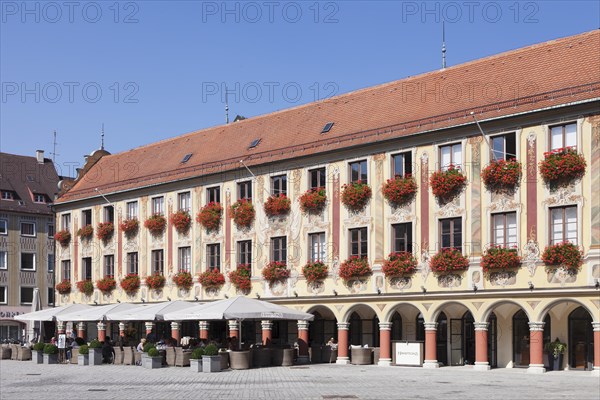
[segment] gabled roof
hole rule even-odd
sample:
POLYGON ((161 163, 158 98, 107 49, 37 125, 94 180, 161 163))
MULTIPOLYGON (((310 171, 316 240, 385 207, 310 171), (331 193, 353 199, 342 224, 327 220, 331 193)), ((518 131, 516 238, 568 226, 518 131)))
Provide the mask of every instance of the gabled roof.
POLYGON ((56 203, 97 196, 93 188, 100 188, 105 194, 240 168, 240 159, 248 166, 303 156, 445 128, 473 123, 470 111, 476 112, 479 120, 492 119, 577 102, 600 98, 600 30, 590 32, 527 47, 440 70, 361 90, 305 105, 198 131, 101 158, 90 170, 95 180, 80 179, 56 203), (336 123, 329 133, 320 134, 327 122, 336 123), (180 163, 183 156, 193 152, 193 157, 185 164, 180 163), (123 172, 116 181, 115 174, 103 174, 99 171, 115 171, 123 172), (250 142, 260 138, 260 144, 249 149, 250 142))

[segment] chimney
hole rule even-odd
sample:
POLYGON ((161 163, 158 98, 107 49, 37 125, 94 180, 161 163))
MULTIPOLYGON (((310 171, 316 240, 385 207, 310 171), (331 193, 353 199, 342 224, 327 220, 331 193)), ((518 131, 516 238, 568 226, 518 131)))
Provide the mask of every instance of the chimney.
POLYGON ((36 155, 37 161, 39 164, 43 164, 44 162, 44 150, 36 150, 36 155))

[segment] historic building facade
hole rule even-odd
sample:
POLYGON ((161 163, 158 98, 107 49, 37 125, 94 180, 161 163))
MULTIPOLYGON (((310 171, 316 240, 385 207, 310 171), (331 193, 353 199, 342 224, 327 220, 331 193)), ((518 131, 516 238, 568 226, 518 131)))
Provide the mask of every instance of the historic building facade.
MULTIPOLYGON (((69 231, 74 239, 57 247, 57 282, 68 281, 73 287, 57 297, 59 303, 154 302, 172 300, 208 301, 243 294, 291 306, 316 314, 315 322, 264 323, 251 326, 244 337, 301 343, 301 356, 307 353, 306 345, 326 343, 331 336, 339 341, 338 363, 348 362, 348 344, 379 347, 378 364, 389 365, 393 360, 391 340, 425 341, 425 367, 472 364, 481 369, 492 367, 527 367, 533 372, 545 370, 545 344, 556 338, 567 343, 566 368, 600 370, 600 261, 600 216, 598 187, 600 155, 600 83, 598 79, 600 33, 595 31, 526 48, 283 111, 193 133, 116 154, 91 157, 77 180, 56 202, 58 230, 69 231), (179 287, 175 281, 186 270, 194 278, 191 287, 179 287), (204 276, 204 287, 196 277, 212 268, 221 272, 224 278, 204 276), (122 284, 130 274, 140 277, 139 288, 122 284), (248 272, 229 276, 241 263, 248 272), (157 275, 166 277, 164 285, 149 278, 157 275), (551 177, 552 167, 568 172, 551 177), (555 252, 568 256, 556 263, 555 252), (250 287, 239 283, 249 274, 250 287), (85 280, 94 284, 84 293, 85 280), (509 264, 519 255, 521 264, 509 264)), ((173 336, 198 332, 206 338, 211 324, 201 320, 198 327, 172 323, 173 336)), ((89 325, 87 335, 104 335, 106 329, 123 332, 128 326, 89 325)))

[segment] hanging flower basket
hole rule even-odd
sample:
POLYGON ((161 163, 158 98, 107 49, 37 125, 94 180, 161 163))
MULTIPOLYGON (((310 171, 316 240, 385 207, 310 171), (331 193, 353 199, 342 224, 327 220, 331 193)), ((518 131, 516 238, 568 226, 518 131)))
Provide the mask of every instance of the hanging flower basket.
POLYGON ((342 263, 339 268, 339 275, 343 280, 348 281, 352 279, 363 278, 367 277, 372 275, 372 270, 370 266, 366 257, 352 256, 342 263))
POLYGON ((97 230, 96 235, 98 239, 105 241, 109 240, 112 236, 114 231, 114 227, 113 223, 109 222, 105 222, 103 223, 99 223, 97 227, 97 230))
POLYGON ((87 225, 81 228, 77 231, 77 235, 82 239, 84 239, 88 240, 92 238, 93 234, 93 228, 91 225, 87 225))
POLYGON ((450 200, 462 191, 466 185, 467 179, 460 169, 451 165, 444 171, 435 171, 430 177, 430 184, 433 194, 440 199, 445 200, 450 200))
POLYGON ((122 289, 130 295, 134 293, 139 289, 140 285, 140 279, 138 275, 136 274, 128 274, 126 277, 121 280, 120 284, 122 289))
POLYGON ((191 223, 191 218, 189 212, 180 210, 170 215, 170 223, 174 226, 179 233, 185 233, 189 230, 191 223))
POLYGON ((409 173, 404 176, 396 177, 393 179, 388 179, 381 189, 384 196, 392 205, 397 206, 403 205, 409 203, 416 195, 418 188, 416 181, 409 173))
POLYGON ((70 280, 64 279, 62 282, 58 283, 55 287, 59 294, 64 295, 68 294, 70 293, 72 288, 70 280))
POLYGON ((321 187, 308 190, 299 199, 301 210, 306 213, 320 213, 325 207, 327 200, 325 187, 321 187))
POLYGON ((586 167, 586 159, 573 148, 561 148, 552 151, 544 153, 545 159, 539 162, 539 171, 544 181, 551 186, 555 187, 567 185, 576 180, 582 178, 585 173, 586 167))
POLYGON ((438 273, 441 273, 467 270, 469 266, 469 261, 467 257, 463 255, 458 249, 452 248, 446 248, 441 250, 431 258, 430 265, 431 270, 438 273))
POLYGON ((67 230, 62 230, 55 233, 54 238, 62 247, 66 247, 70 242, 71 238, 71 233, 67 230))
POLYGON ((251 289, 250 266, 249 264, 239 264, 236 270, 229 272, 228 276, 231 283, 237 290, 244 293, 248 293, 251 289))
POLYGON ((356 181, 358 182, 343 185, 343 190, 341 198, 342 203, 350 210, 356 212, 362 211, 370 200, 372 195, 372 191, 368 184, 363 183, 360 181, 356 181))
POLYGON ((199 223, 205 228, 209 230, 218 230, 220 226, 223 210, 222 204, 215 202, 210 202, 201 209, 197 215, 196 220, 199 223))
POLYGON ((271 285, 277 282, 284 282, 288 279, 290 275, 290 271, 288 270, 285 262, 273 261, 275 262, 270 262, 263 268, 262 273, 263 278, 271 285))
POLYGON ((308 283, 312 283, 325 280, 328 275, 328 267, 323 263, 319 261, 314 262, 310 262, 305 265, 302 270, 302 273, 306 279, 308 283))
POLYGON ((484 272, 510 270, 517 269, 521 263, 521 259, 518 255, 516 248, 507 248, 500 246, 493 246, 487 249, 481 259, 480 263, 484 272))
POLYGON ((516 160, 512 159, 510 160, 497 160, 490 163, 481 173, 481 177, 487 189, 493 192, 503 192, 512 191, 519 185, 522 174, 522 164, 516 160))
POLYGON ((77 282, 76 285, 79 291, 87 296, 91 296, 91 295, 94 291, 94 286, 91 280, 83 280, 77 282))
POLYGON ((255 210, 253 204, 246 199, 241 199, 232 205, 230 209, 232 218, 236 224, 240 227, 249 227, 254 220, 255 216, 255 210))
POLYGON ((559 267, 561 266, 572 272, 577 272, 580 268, 583 262, 583 255, 581 250, 575 245, 569 242, 563 242, 553 245, 547 246, 542 255, 542 260, 547 267, 559 267))
POLYGON ((120 224, 120 228, 124 233, 127 237, 131 237, 135 235, 137 232, 139 228, 139 222, 136 218, 133 218, 125 220, 120 224))
POLYGON ((220 289, 225 283, 225 278, 223 274, 216 268, 212 268, 200 274, 198 278, 198 282, 206 289, 220 289))
POLYGON ((154 274, 147 276, 145 280, 146 285, 150 288, 155 290, 159 290, 163 288, 166 282, 166 280, 164 276, 159 273, 154 273, 154 274))
POLYGON ((273 195, 268 198, 264 205, 264 210, 266 214, 270 217, 286 215, 289 213, 291 206, 291 201, 286 195, 280 194, 278 195, 273 195))
POLYGON ((390 253, 386 259, 383 264, 382 270, 384 274, 387 278, 396 277, 402 276, 406 274, 411 274, 415 272, 417 267, 417 261, 413 254, 409 252, 398 252, 390 253))
POLYGON ((166 218, 159 214, 155 214, 150 217, 144 222, 144 226, 150 231, 152 235, 158 236, 164 231, 166 224, 166 218))
POLYGON ((177 274, 173 275, 172 279, 176 286, 180 289, 182 289, 188 291, 192 288, 193 284, 193 278, 190 272, 186 271, 179 271, 177 274))
POLYGON ((97 280, 96 283, 97 288, 105 294, 110 292, 116 288, 116 282, 114 278, 109 276, 105 277, 105 278, 97 280))

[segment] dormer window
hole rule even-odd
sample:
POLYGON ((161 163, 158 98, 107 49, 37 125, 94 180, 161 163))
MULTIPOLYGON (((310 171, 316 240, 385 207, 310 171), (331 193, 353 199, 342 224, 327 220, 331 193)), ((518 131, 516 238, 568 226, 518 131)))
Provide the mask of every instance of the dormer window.
POLYGON ((46 196, 43 194, 35 194, 33 195, 34 199, 34 202, 37 203, 46 203, 46 196))

